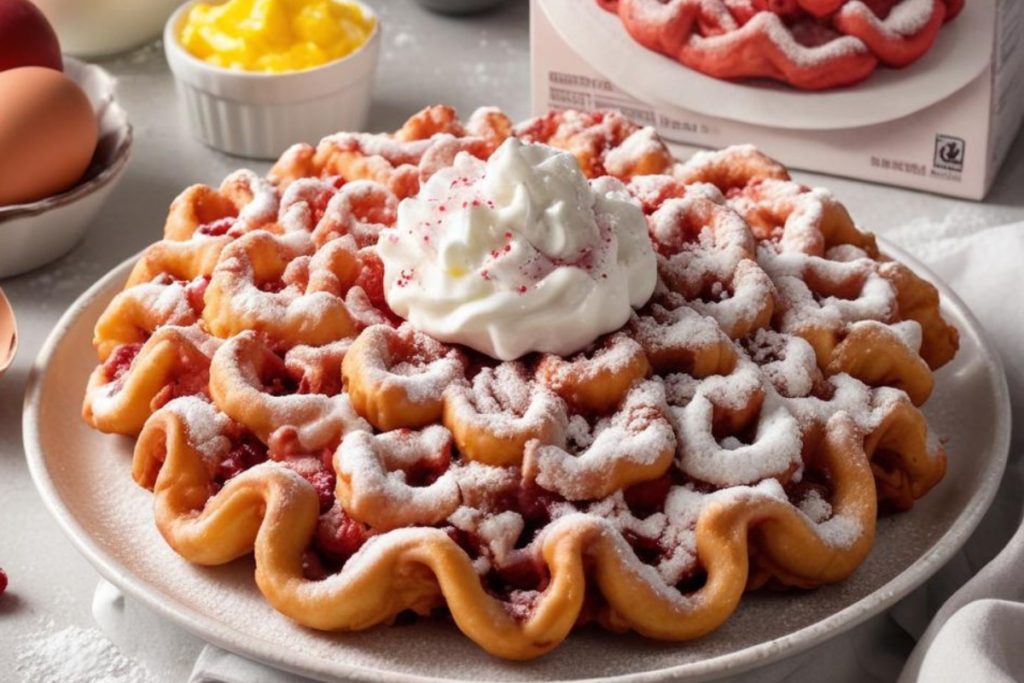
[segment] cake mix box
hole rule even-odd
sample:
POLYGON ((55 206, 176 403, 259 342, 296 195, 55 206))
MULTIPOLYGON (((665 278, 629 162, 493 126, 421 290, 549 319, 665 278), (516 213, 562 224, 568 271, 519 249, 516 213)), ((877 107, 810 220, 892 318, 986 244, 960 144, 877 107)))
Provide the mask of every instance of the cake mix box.
POLYGON ((1024 2, 1012 0, 674 0, 531 0, 532 103, 536 114, 553 109, 618 109, 641 124, 652 125, 681 157, 697 147, 717 148, 750 142, 791 167, 980 200, 991 186, 1024 117, 1024 2))

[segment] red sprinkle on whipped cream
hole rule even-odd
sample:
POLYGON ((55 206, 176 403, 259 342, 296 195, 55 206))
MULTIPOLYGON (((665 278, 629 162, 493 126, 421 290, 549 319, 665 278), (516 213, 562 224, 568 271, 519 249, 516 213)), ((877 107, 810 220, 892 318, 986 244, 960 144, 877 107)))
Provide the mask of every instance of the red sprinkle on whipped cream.
POLYGON ((544 145, 508 140, 485 162, 463 152, 457 156, 452 167, 436 172, 417 195, 400 203, 396 228, 384 231, 377 247, 384 263, 386 299, 393 310, 417 328, 445 342, 460 343, 502 360, 512 360, 532 351, 569 355, 586 347, 600 335, 618 329, 628 321, 633 308, 641 306, 651 297, 656 279, 656 261, 643 214, 619 181, 609 177, 588 182, 573 155, 544 145))

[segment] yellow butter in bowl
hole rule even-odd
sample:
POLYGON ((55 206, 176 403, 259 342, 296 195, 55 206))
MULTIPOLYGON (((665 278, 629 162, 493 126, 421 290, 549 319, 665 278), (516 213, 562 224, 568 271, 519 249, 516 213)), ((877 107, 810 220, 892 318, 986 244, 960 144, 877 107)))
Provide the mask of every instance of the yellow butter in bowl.
POLYGON ((222 4, 199 3, 190 10, 180 35, 180 43, 191 54, 212 65, 230 69, 275 73, 310 69, 344 57, 364 45, 375 27, 375 19, 354 3, 337 0, 231 0, 222 4))

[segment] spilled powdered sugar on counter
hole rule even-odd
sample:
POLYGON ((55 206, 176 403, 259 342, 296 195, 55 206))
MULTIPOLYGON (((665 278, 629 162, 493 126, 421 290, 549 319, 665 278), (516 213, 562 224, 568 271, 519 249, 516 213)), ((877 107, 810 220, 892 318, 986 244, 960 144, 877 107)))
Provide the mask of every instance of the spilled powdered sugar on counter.
POLYGON ((143 666, 125 657, 99 629, 71 626, 55 631, 52 619, 44 629, 29 635, 19 647, 17 658, 16 671, 19 680, 25 683, 155 683, 155 679, 143 666))

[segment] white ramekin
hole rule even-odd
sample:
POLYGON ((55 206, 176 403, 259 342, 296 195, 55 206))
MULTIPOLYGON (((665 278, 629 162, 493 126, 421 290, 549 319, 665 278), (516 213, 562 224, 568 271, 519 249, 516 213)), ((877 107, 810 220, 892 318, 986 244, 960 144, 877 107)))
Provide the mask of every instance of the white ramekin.
POLYGON ((232 155, 263 159, 275 159, 291 145, 300 142, 315 144, 323 137, 339 131, 358 131, 365 127, 369 111, 373 78, 379 56, 381 37, 380 19, 367 4, 357 3, 369 14, 375 17, 375 27, 365 44, 348 56, 309 70, 272 74, 225 69, 208 64, 190 54, 178 40, 188 11, 198 0, 192 0, 178 8, 165 25, 163 42, 168 63, 175 77, 179 97, 187 112, 192 129, 200 140, 209 146, 232 155))

